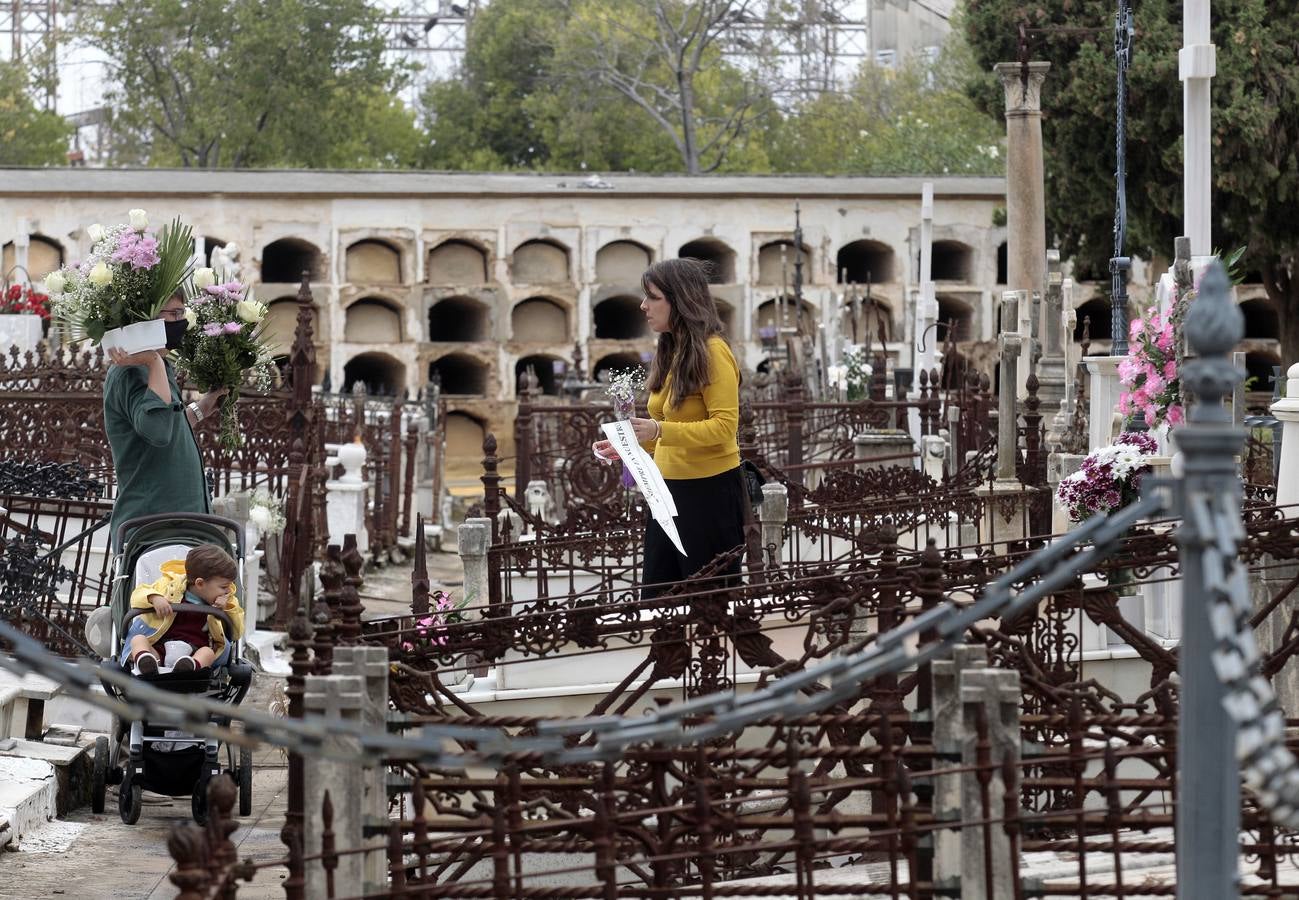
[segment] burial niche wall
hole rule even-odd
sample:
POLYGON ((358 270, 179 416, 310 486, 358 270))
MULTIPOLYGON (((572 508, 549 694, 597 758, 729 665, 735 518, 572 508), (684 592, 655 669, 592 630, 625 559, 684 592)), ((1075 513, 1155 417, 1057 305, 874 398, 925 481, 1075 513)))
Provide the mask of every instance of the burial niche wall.
POLYGON ((848 243, 839 249, 836 256, 837 270, 837 282, 841 284, 858 284, 891 282, 895 279, 894 252, 889 246, 877 241, 863 239, 848 243))
POLYGON ((483 455, 482 447, 486 432, 485 422, 463 412, 453 411, 447 414, 445 421, 446 452, 448 463, 455 462, 472 472, 480 468, 480 461, 483 455))
POLYGON ((1112 323, 1110 302, 1104 298, 1094 298, 1078 306, 1076 310, 1076 321, 1074 340, 1081 342, 1085 326, 1091 342, 1112 340, 1112 323))
POLYGON ((429 251, 427 259, 427 283, 438 285, 471 284, 485 283, 489 281, 487 253, 480 247, 466 240, 446 240, 429 251))
POLYGON ((566 249, 554 242, 539 239, 525 242, 517 247, 512 256, 511 272, 513 281, 518 284, 554 284, 569 282, 569 257, 566 249))
POLYGON ((1241 302, 1240 308, 1244 316, 1245 322, 1244 338, 1248 340, 1255 339, 1278 339, 1280 330, 1279 319, 1276 310, 1268 298, 1256 298, 1241 302))
POLYGON ((405 370, 401 362, 388 354, 379 352, 366 352, 355 356, 344 365, 344 373, 343 393, 350 393, 358 383, 364 385, 368 394, 375 396, 392 396, 401 394, 405 388, 405 370))
POLYGON ((598 339, 621 340, 631 340, 648 336, 649 332, 644 314, 640 309, 640 298, 625 295, 606 299, 597 304, 593 310, 594 330, 594 337, 598 339))
POLYGON ((261 259, 261 282, 266 283, 300 283, 304 271, 309 273, 309 280, 313 282, 323 280, 323 259, 318 247, 302 239, 290 237, 277 240, 263 247, 261 259))
POLYGON ((487 306, 469 297, 448 297, 438 301, 429 309, 429 340, 433 342, 465 342, 484 341, 490 339, 490 313, 487 306))
POLYGON ((974 322, 973 307, 962 299, 948 295, 937 295, 938 320, 947 326, 936 329, 940 343, 949 339, 959 342, 974 340, 974 322))
POLYGON ((601 283, 621 283, 632 284, 639 283, 642 274, 652 261, 652 255, 648 248, 636 242, 627 240, 609 242, 596 253, 596 282, 601 283))
POLYGON ((643 360, 639 353, 621 352, 604 356, 597 361, 593 370, 594 380, 601 381, 606 373, 612 373, 630 369, 647 368, 647 362, 643 360))
POLYGON ((710 236, 691 241, 681 246, 677 254, 679 258, 688 258, 697 259, 709 265, 709 282, 715 284, 730 284, 736 281, 736 255, 733 249, 722 240, 710 236))
MULTIPOLYGON (((792 284, 795 272, 795 264, 799 257, 799 247, 791 240, 777 240, 762 245, 759 250, 757 284, 778 285, 788 282, 792 284)), ((810 280, 812 258, 807 246, 801 247, 804 284, 810 280)))
POLYGON ((568 341, 568 317, 565 308, 551 300, 539 297, 525 299, 514 307, 511 314, 512 340, 520 342, 549 343, 564 343, 568 341))
MULTIPOLYGON (((64 257, 62 245, 53 239, 40 235, 34 234, 29 236, 26 270, 30 281, 34 284, 63 265, 64 257)), ((4 244, 2 254, 2 270, 0 276, 8 275, 17 264, 17 248, 13 241, 4 244)))
POLYGON ((364 239, 354 243, 347 248, 345 257, 346 281, 353 284, 399 284, 403 281, 401 269, 401 255, 399 250, 388 243, 377 239, 364 239))
POLYGON ((945 281, 967 283, 974 281, 974 251, 972 247, 961 242, 952 240, 940 240, 932 243, 931 276, 934 281, 945 281))
POLYGON ((515 382, 518 386, 524 373, 530 370, 537 378, 539 387, 542 394, 552 396, 557 395, 562 374, 557 378, 556 364, 565 364, 564 360, 557 356, 545 354, 536 354, 521 358, 515 365, 515 382))
POLYGON ((449 395, 481 396, 486 394, 489 380, 489 369, 487 363, 466 354, 452 353, 433 361, 429 367, 429 379, 436 377, 440 380, 442 393, 449 395))
POLYGON ((401 311, 390 302, 379 298, 367 297, 353 303, 347 307, 345 314, 344 341, 359 343, 397 343, 402 341, 401 311))
MULTIPOLYGON (((294 298, 282 298, 269 303, 263 323, 263 333, 275 353, 287 355, 292 349, 296 333, 299 303, 294 298)), ((313 342, 319 342, 322 337, 319 327, 319 315, 314 305, 311 309, 313 342)))

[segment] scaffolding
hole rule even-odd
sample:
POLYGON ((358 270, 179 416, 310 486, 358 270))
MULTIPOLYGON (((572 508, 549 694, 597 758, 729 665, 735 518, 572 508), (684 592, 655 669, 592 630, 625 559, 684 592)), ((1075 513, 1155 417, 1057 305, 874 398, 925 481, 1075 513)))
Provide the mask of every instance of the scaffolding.
POLYGON ((56 101, 56 77, 55 41, 58 25, 57 19, 59 11, 56 0, 0 0, 0 50, 6 60, 22 62, 30 67, 39 67, 43 89, 43 101, 46 109, 54 110, 56 101))

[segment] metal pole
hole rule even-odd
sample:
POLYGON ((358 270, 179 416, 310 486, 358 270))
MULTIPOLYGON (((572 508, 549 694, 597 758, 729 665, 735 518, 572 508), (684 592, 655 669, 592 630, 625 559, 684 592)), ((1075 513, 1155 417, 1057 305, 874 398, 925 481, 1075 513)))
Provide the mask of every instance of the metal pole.
MULTIPOLYGON (((1229 900, 1238 896, 1238 836, 1240 817, 1240 772, 1236 755, 1236 725, 1223 704, 1227 692, 1210 661, 1215 646, 1210 619, 1211 596, 1204 548, 1217 539, 1211 520, 1190 514, 1197 498, 1240 497, 1241 487, 1235 459, 1244 444, 1245 430, 1234 425, 1224 402, 1243 375, 1230 361, 1229 353, 1243 334, 1243 315, 1230 298, 1230 284, 1222 265, 1215 261, 1204 277, 1185 324, 1191 348, 1198 358, 1187 364, 1184 376, 1196 400, 1188 415, 1188 425, 1178 431, 1177 443, 1186 463, 1178 499, 1183 520, 1177 532, 1183 576, 1183 634, 1179 657, 1181 708, 1178 737, 1178 801, 1176 811, 1177 900, 1229 900)), ((1247 590, 1238 569, 1231 590, 1247 590)))

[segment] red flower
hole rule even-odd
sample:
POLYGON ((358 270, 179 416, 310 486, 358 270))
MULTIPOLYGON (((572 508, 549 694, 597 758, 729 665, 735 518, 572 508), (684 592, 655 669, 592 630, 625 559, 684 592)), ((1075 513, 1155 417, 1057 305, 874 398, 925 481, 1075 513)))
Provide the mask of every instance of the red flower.
POLYGON ((48 296, 38 292, 29 287, 25 287, 19 284, 9 285, 4 291, 0 303, 0 314, 35 314, 44 319, 50 318, 50 300, 48 296))

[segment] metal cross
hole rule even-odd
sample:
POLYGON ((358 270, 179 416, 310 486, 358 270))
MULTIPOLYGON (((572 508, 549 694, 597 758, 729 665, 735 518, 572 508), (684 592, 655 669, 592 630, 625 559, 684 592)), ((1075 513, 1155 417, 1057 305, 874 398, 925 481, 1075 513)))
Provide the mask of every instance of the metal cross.
POLYGON ((1112 284, 1112 356, 1124 356, 1128 354, 1127 337, 1127 298, 1126 280, 1132 261, 1124 253, 1127 223, 1126 200, 1126 135, 1127 73, 1130 65, 1134 30, 1130 0, 1119 0, 1115 20, 1115 43, 1117 78, 1116 143, 1116 205, 1114 227, 1114 251, 1109 265, 1112 284))

